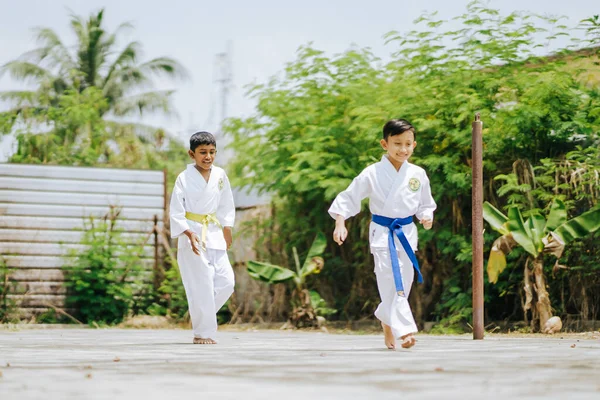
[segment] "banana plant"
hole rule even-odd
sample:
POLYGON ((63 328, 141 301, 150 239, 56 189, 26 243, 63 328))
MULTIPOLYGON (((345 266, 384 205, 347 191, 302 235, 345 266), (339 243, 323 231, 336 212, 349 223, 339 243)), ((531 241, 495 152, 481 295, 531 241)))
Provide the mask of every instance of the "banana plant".
POLYGON ((523 306, 526 322, 529 309, 532 314, 531 326, 534 330, 543 328, 546 322, 551 316, 552 309, 549 295, 546 289, 546 280, 543 270, 543 256, 546 252, 557 257, 553 272, 560 268, 568 268, 558 263, 566 244, 583 237, 600 229, 600 205, 568 221, 565 204, 555 197, 547 218, 538 213, 533 213, 526 221, 517 207, 509 208, 507 216, 485 201, 483 208, 483 216, 493 229, 502 235, 493 242, 487 266, 488 277, 491 283, 496 283, 500 274, 506 267, 506 255, 510 253, 514 247, 520 246, 529 254, 524 269, 524 287, 525 299, 523 306))
POLYGON ((254 279, 271 284, 281 283, 293 281, 294 287, 291 297, 293 308, 290 321, 295 327, 310 326, 318 326, 317 315, 325 315, 334 313, 337 311, 327 307, 324 301, 316 291, 309 291, 306 286, 306 280, 308 276, 320 273, 324 267, 324 262, 322 255, 326 247, 326 238, 324 234, 319 232, 316 236, 309 250, 306 259, 301 266, 297 250, 295 247, 292 248, 294 257, 295 267, 295 271, 284 267, 263 262, 253 261, 248 262, 247 270, 250 276, 254 279))

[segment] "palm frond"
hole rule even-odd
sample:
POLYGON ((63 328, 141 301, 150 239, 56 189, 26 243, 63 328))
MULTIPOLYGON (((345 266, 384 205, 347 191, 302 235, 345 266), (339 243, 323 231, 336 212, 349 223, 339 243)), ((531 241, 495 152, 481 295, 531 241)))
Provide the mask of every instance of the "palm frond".
POLYGON ((132 65, 135 65, 138 55, 141 51, 141 44, 138 42, 130 42, 119 54, 115 60, 109 68, 108 72, 104 80, 103 87, 107 87, 113 78, 113 74, 118 70, 123 70, 132 65))
POLYGON ((38 93, 33 91, 4 91, 0 93, 0 100, 8 102, 11 104, 15 104, 20 106, 27 105, 34 105, 37 101, 38 93))
POLYGON ((171 104, 170 99, 174 91, 154 91, 152 92, 147 92, 132 96, 119 99, 113 106, 112 111, 118 117, 137 114, 141 115, 147 112, 161 112, 167 114, 171 114, 171 104))
POLYGON ((123 31, 130 30, 134 28, 133 24, 129 21, 128 21, 121 23, 115 30, 114 34, 117 36, 123 31))
POLYGON ((76 63, 68 49, 62 42, 57 33, 53 29, 42 27, 38 27, 34 29, 37 42, 42 45, 42 47, 33 51, 26 53, 23 56, 35 63, 39 63, 45 59, 48 63, 48 67, 53 68, 59 66, 62 72, 67 72, 75 67, 76 63))
POLYGON ((171 58, 167 57, 160 57, 151 60, 140 65, 140 71, 146 71, 154 75, 163 75, 170 78, 187 79, 189 78, 189 74, 185 68, 175 60, 171 58))
POLYGON ((71 12, 70 17, 71 15, 71 19, 70 24, 72 29, 77 37, 78 43, 85 42, 86 32, 85 33, 85 28, 86 24, 84 19, 82 17, 71 12))
POLYGON ((101 83, 100 75, 100 71, 110 51, 115 39, 111 39, 107 32, 102 28, 103 9, 98 14, 90 16, 87 21, 83 21, 77 18, 73 18, 72 25, 77 34, 79 45, 77 53, 79 68, 83 73, 85 86, 95 86, 101 83))
POLYGON ((111 100, 111 104, 121 97, 126 96, 129 92, 139 90, 143 88, 149 88, 153 87, 151 78, 137 67, 132 66, 123 69, 119 69, 112 72, 110 80, 102 88, 105 95, 111 100))
POLYGON ((171 137, 171 135, 162 128, 154 126, 139 123, 122 121, 109 120, 105 120, 114 140, 118 140, 124 138, 129 138, 134 137, 139 140, 143 144, 154 144, 159 140, 164 140, 165 137, 171 137))
POLYGON ((54 79, 53 74, 48 70, 36 64, 19 60, 15 60, 7 63, 0 67, 0 78, 7 72, 13 79, 20 80, 27 82, 33 81, 50 80, 54 79))

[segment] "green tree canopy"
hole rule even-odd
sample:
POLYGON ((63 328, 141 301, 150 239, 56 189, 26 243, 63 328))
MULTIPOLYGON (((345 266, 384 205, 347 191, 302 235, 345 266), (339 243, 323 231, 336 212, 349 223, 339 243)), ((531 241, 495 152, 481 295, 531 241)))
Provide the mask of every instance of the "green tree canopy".
MULTIPOLYGON (((252 86, 248 93, 257 100, 256 114, 248 118, 229 119, 226 130, 233 138, 232 147, 237 151, 232 174, 236 183, 272 193, 276 198, 277 235, 273 240, 280 240, 287 252, 319 231, 331 232, 333 224, 326 211, 333 198, 367 165, 380 159, 382 152, 378 144, 383 124, 390 118, 408 118, 417 128, 417 147, 412 161, 426 168, 438 206, 435 229, 422 234, 419 256, 427 284, 418 287, 413 303, 418 319, 455 312, 470 314, 470 260, 471 121, 475 112, 480 112, 484 125, 486 198, 498 205, 494 174, 510 172, 514 159, 530 159, 533 164, 543 159, 560 157, 578 145, 585 147, 597 141, 600 128, 600 90, 583 77, 595 68, 597 53, 595 49, 578 51, 582 46, 598 45, 597 31, 583 32, 562 24, 561 20, 520 13, 505 15, 474 2, 469 5, 466 13, 449 22, 428 14, 416 21, 418 29, 406 33, 392 32, 385 37, 394 50, 391 61, 384 63, 367 49, 352 48, 341 54, 329 56, 310 46, 300 48, 297 58, 269 82, 252 86), (573 40, 565 46, 557 46, 554 56, 547 58, 549 49, 563 36, 573 40)), ((359 316, 377 305, 365 226, 368 215, 352 221, 350 241, 341 249, 330 247, 328 258, 329 294, 345 317, 359 316)), ((593 18, 585 26, 594 25, 593 18)))

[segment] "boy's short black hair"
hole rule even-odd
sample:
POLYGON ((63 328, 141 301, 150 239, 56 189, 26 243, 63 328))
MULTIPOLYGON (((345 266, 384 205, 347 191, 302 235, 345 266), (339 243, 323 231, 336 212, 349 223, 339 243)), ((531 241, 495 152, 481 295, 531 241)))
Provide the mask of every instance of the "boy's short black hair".
POLYGON ((214 145, 216 148, 216 142, 215 137, 210 133, 205 131, 201 131, 193 134, 190 138, 190 150, 194 152, 196 148, 201 145, 214 145))
POLYGON ((411 123, 404 119, 392 119, 385 124, 383 128, 383 139, 386 140, 391 136, 399 135, 407 131, 412 131, 414 135, 414 139, 416 140, 416 133, 414 128, 411 123))

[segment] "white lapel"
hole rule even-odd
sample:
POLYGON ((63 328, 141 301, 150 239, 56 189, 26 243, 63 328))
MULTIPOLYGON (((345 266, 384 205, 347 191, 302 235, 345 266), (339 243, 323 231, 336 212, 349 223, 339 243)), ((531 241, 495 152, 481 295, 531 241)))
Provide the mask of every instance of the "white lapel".
POLYGON ((207 181, 207 186, 211 187, 215 185, 215 183, 218 179, 218 174, 214 165, 214 163, 211 167, 211 171, 208 182, 207 181))
MULTIPOLYGON (((190 189, 203 190, 206 188, 207 184, 206 180, 204 178, 200 173, 195 167, 195 164, 191 163, 193 164, 188 164, 187 169, 187 173, 188 179, 186 183, 190 186, 190 189)), ((211 175, 212 177, 212 172, 211 175)))
POLYGON ((385 162, 387 162, 394 174, 394 177, 392 185, 386 197, 384 208, 389 210, 392 206, 391 202, 397 197, 393 195, 397 192, 404 181, 408 171, 409 167, 408 161, 405 161, 401 166, 398 172, 386 156, 385 162))
POLYGON ((385 155, 384 155, 379 163, 376 164, 375 172, 376 176, 375 183, 378 188, 377 192, 381 193, 382 201, 385 201, 389 195, 391 188, 397 174, 397 172, 393 166, 389 161, 385 155))

